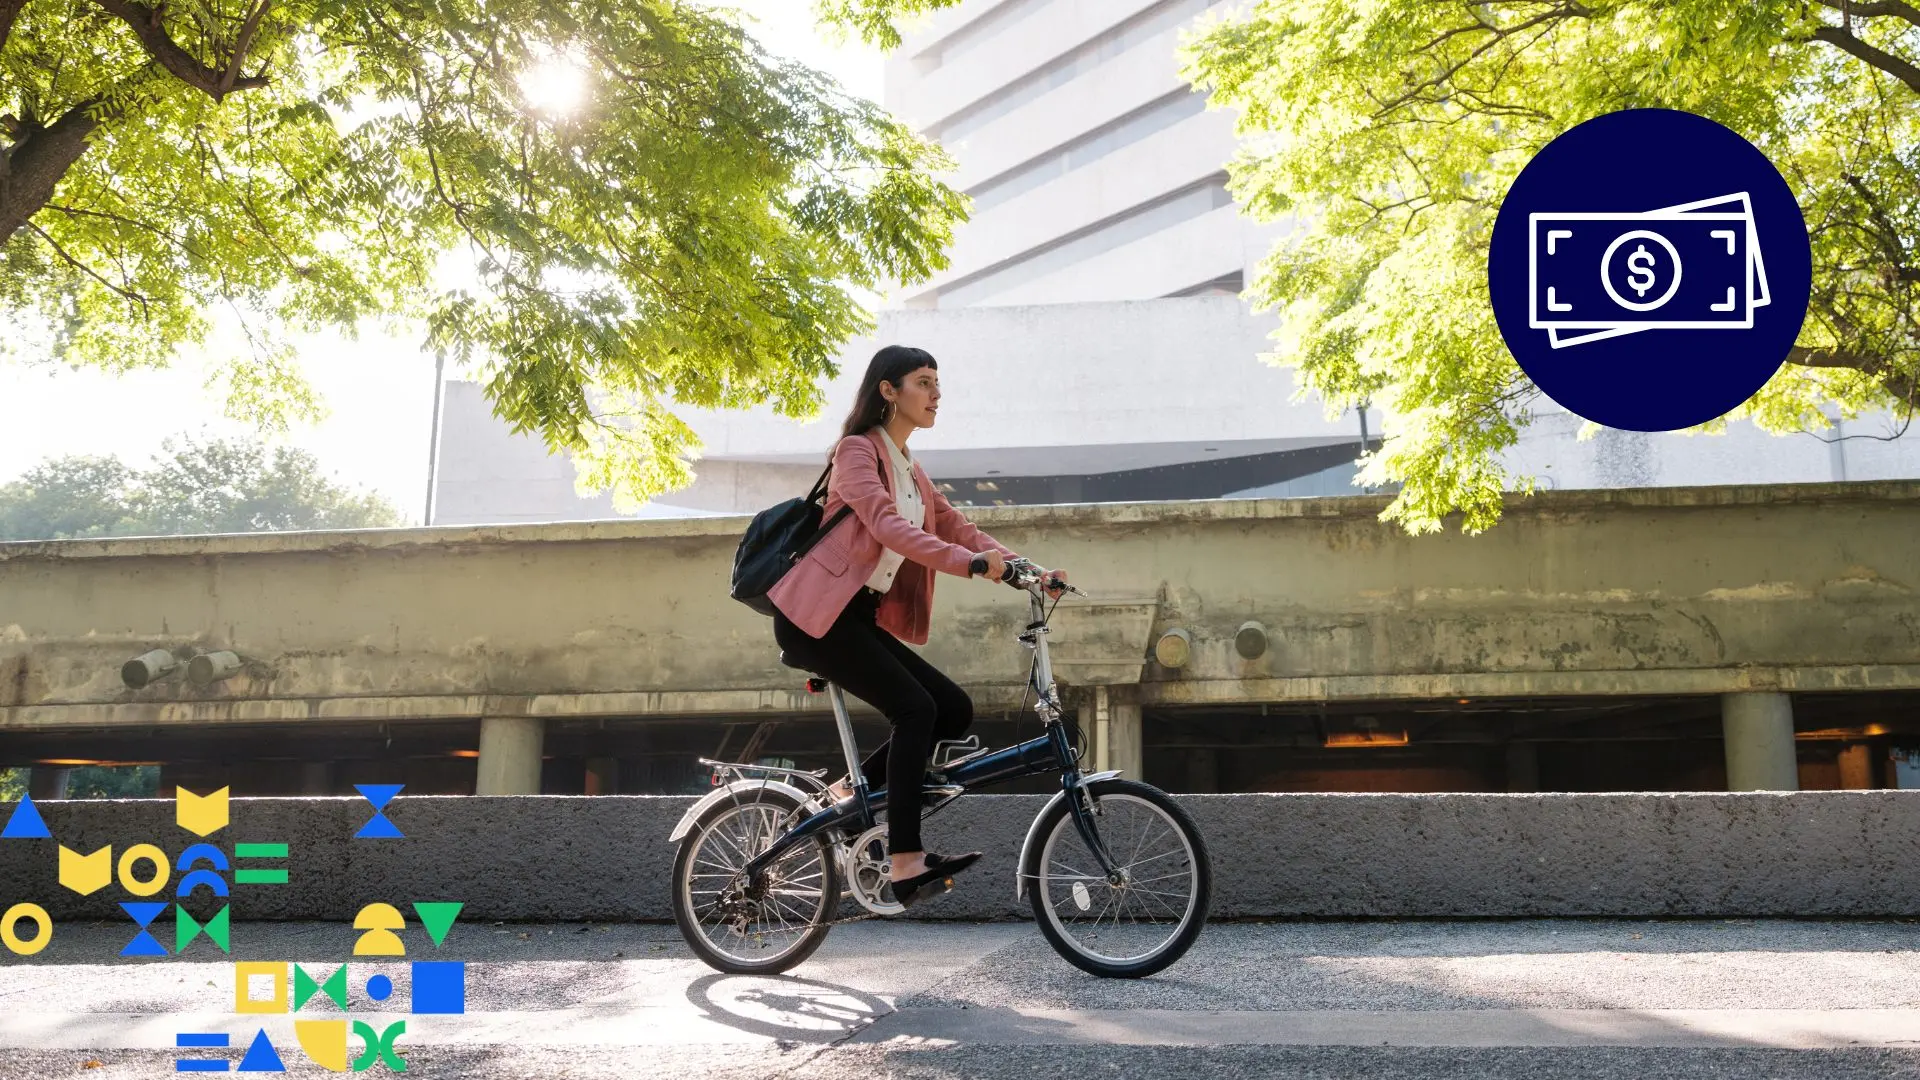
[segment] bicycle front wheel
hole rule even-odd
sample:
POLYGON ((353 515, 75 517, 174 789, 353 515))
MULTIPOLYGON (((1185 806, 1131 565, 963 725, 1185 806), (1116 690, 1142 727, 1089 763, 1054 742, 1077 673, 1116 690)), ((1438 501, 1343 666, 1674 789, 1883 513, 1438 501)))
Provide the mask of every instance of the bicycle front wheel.
POLYGON ((689 946, 709 966, 729 974, 773 974, 787 971, 810 956, 828 936, 830 918, 840 898, 836 851, 824 834, 800 844, 777 860, 755 881, 740 872, 747 861, 767 849, 805 814, 803 805, 791 796, 770 788, 748 791, 711 807, 682 841, 673 867, 673 907, 677 924, 689 946))
POLYGON ((1204 841, 1189 814, 1164 792, 1138 781, 1110 779, 1088 785, 1095 806, 1094 827, 1115 861, 1117 881, 1108 879, 1074 823, 1068 796, 1044 810, 1037 837, 1022 867, 1034 915, 1044 936, 1063 957, 1081 969, 1103 977, 1138 978, 1161 971, 1185 954, 1204 926, 1210 906, 1211 867, 1204 841))

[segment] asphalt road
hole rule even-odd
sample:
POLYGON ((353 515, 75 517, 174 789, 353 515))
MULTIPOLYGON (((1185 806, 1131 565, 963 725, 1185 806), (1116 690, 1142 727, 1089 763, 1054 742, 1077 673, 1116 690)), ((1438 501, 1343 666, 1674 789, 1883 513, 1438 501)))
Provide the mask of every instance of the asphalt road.
MULTIPOLYGON (((317 997, 298 1016, 408 1023, 396 1044, 415 1077, 927 1078, 1248 1077, 1488 1078, 1920 1077, 1920 922, 1536 921, 1214 924, 1182 962, 1148 981, 1102 981, 1057 958, 1030 924, 865 923, 837 928, 821 951, 787 978, 723 977, 695 961, 671 925, 456 924, 443 945, 409 958, 467 962, 465 1014, 405 1016, 407 962, 359 959, 350 965, 347 1013, 317 997), (367 982, 382 973, 399 989, 382 1005, 368 997, 367 982)), ((29 959, 0 954, 0 1077, 176 1077, 175 1057, 240 1059, 254 1033, 264 1026, 292 1075, 331 1075, 297 1050, 289 1017, 236 1015, 232 961, 294 961, 322 981, 348 956, 358 932, 342 924, 236 923, 231 959, 202 939, 178 957, 119 958, 133 924, 62 924, 48 949, 29 959), (229 1032, 228 1050, 173 1050, 177 1032, 229 1032)))

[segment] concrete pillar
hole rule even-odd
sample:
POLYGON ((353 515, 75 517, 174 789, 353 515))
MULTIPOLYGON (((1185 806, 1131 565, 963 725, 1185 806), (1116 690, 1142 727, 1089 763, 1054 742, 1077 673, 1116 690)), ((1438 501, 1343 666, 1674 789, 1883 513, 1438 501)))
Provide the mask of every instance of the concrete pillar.
POLYGON ((299 789, 302 794, 316 796, 333 794, 333 763, 329 761, 309 761, 300 763, 299 778, 299 789))
POLYGON ((1103 728, 1105 735, 1100 771, 1120 769, 1125 779, 1144 780, 1143 729, 1140 705, 1107 698, 1103 728))
POLYGON ((1845 746, 1838 756, 1840 789, 1861 790, 1873 788, 1873 766, 1870 746, 1864 742, 1845 746))
POLYGON ((619 788, 618 759, 613 757, 587 757, 585 764, 585 795, 607 795, 616 794, 619 788))
POLYGON ((538 795, 541 790, 542 756, 544 717, 488 717, 481 720, 477 765, 476 795, 538 795))
POLYGON ((1131 693, 1124 689, 1116 690, 1106 685, 1096 685, 1090 690, 1090 707, 1081 715, 1081 725, 1089 740, 1089 761, 1082 761, 1083 771, 1098 772, 1119 769, 1127 779, 1142 779, 1141 723, 1139 706, 1122 702, 1122 696, 1131 693))
POLYGON ((72 768, 66 767, 35 765, 30 768, 28 782, 28 796, 34 800, 57 799, 64 799, 68 797, 68 789, 72 768))
POLYGON ((1506 744, 1505 754, 1506 762, 1506 791, 1517 793, 1538 792, 1540 788, 1537 743, 1514 741, 1506 744))
POLYGON ((1736 692, 1722 695, 1723 730, 1729 791, 1765 790, 1790 791, 1799 790, 1791 699, 1789 694, 1777 692, 1736 692))

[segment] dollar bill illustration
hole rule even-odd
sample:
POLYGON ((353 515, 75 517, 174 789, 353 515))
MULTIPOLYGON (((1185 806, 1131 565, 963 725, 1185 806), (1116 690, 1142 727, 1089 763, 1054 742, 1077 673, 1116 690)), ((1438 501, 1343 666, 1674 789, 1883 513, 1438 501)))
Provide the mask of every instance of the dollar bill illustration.
POLYGON ((1703 330, 1752 329, 1755 309, 1771 302, 1749 193, 1743 192, 1639 212, 1544 212, 1529 214, 1529 327, 1546 331, 1555 349, 1653 329, 1703 330))

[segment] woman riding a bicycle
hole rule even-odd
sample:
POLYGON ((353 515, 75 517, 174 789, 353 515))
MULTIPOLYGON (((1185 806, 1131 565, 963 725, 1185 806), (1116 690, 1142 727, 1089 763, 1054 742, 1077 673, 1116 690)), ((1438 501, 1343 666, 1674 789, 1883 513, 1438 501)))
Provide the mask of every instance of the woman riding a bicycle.
MULTIPOLYGON (((936 361, 923 349, 890 344, 874 354, 832 455, 825 518, 845 504, 853 511, 787 572, 770 592, 776 641, 790 659, 872 705, 890 721, 893 736, 860 764, 868 785, 886 787, 890 879, 895 900, 910 907, 926 887, 973 865, 981 853, 947 856, 925 851, 920 835, 921 799, 930 750, 936 740, 956 738, 972 724, 973 706, 967 693, 909 647, 927 642, 936 571, 999 581, 1012 551, 977 528, 941 494, 906 448, 913 431, 934 426, 941 397, 936 361)), ((1049 571, 1045 590, 1058 597, 1067 574, 1049 571)), ((844 801, 853 795, 849 777, 831 787, 832 798, 844 801)))

